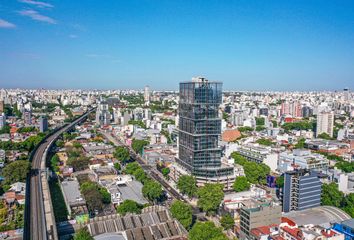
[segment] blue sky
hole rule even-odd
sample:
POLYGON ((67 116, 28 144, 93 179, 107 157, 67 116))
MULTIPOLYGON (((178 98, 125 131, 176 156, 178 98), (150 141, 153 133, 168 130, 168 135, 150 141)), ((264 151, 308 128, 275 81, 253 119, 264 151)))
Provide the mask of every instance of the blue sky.
POLYGON ((224 81, 224 89, 231 90, 336 90, 345 87, 354 88, 354 1, 306 0, 302 1, 200 0, 187 1, 177 0, 87 0, 83 1, 73 0, 0 0, 0 87, 63 88, 138 89, 147 84, 153 89, 178 89, 178 82, 188 80, 195 76, 202 75, 211 80, 224 81))

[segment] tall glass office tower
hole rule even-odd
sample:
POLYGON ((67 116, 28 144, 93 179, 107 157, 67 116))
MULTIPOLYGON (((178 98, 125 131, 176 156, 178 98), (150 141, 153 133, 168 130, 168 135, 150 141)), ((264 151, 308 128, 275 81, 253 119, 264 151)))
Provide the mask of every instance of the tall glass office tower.
POLYGON ((221 119, 219 116, 219 106, 222 102, 222 82, 210 82, 204 78, 195 78, 190 82, 184 82, 180 83, 179 116, 179 155, 177 162, 194 175, 198 177, 207 178, 215 178, 228 175, 233 174, 233 167, 222 166, 221 161, 221 148, 217 145, 221 134, 221 119))

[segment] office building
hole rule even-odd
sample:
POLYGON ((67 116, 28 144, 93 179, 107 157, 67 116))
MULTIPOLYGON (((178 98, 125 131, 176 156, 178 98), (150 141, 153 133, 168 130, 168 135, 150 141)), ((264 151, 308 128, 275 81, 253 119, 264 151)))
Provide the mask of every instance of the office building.
POLYGON ((268 112, 269 112, 268 108, 264 107, 263 107, 259 109, 259 115, 268 116, 268 112))
POLYGON ((196 176, 197 181, 202 185, 206 182, 217 182, 224 183, 230 187, 234 179, 232 166, 226 166, 222 165, 221 160, 222 151, 218 144, 221 133, 221 119, 219 116, 219 107, 222 101, 222 83, 218 82, 211 82, 204 78, 198 77, 189 82, 184 82, 180 83, 179 122, 179 155, 176 161, 189 172, 196 176))
POLYGON ((304 106, 303 108, 302 106, 302 117, 307 118, 312 116, 313 114, 313 110, 312 108, 308 106, 304 106))
POLYGON ((110 123, 111 119, 111 114, 109 111, 109 105, 104 101, 103 101, 99 103, 96 112, 96 124, 99 125, 107 125, 110 123))
POLYGON ((350 99, 350 92, 349 88, 345 88, 343 91, 344 99, 345 101, 349 101, 350 99))
POLYGON ((334 113, 331 111, 322 111, 317 114, 317 124, 316 133, 316 137, 322 133, 326 133, 327 134, 331 137, 333 137, 333 133, 334 117, 334 113))
POLYGON ((145 105, 149 105, 150 99, 150 91, 149 86, 145 86, 144 91, 144 97, 145 105))
POLYGON ((318 172, 301 169, 302 170, 298 170, 287 172, 284 175, 283 200, 283 212, 288 212, 293 211, 302 210, 315 207, 320 206, 321 202, 321 195, 322 185, 317 173, 318 172))
POLYGON ((281 221, 281 217, 282 211, 280 204, 273 202, 259 202, 252 206, 246 206, 241 208, 240 215, 240 233, 241 239, 249 239, 251 229, 263 226, 273 225, 271 224, 279 225, 281 221))
POLYGON ((25 111, 23 115, 24 120, 25 124, 30 125, 32 124, 32 115, 31 111, 25 111))
POLYGON ((39 126, 40 132, 46 132, 48 129, 48 122, 47 117, 43 116, 42 115, 39 119, 39 126))

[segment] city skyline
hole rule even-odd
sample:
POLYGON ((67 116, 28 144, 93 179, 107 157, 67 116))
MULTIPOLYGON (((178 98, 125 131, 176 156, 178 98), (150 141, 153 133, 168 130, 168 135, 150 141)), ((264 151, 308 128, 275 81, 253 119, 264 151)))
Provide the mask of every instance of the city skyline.
POLYGON ((82 89, 141 89, 145 84, 156 90, 177 90, 177 86, 180 81, 188 81, 194 76, 206 76, 212 80, 224 82, 224 90, 263 91, 271 90, 280 91, 304 91, 341 90, 345 87, 353 88, 354 73, 351 64, 354 60, 354 49, 352 43, 354 39, 353 24, 353 3, 349 1, 333 2, 300 1, 292 4, 276 1, 265 4, 261 1, 245 2, 182 1, 178 2, 158 1, 108 1, 102 2, 92 1, 82 7, 80 3, 71 1, 42 1, 21 0, 0 2, 0 80, 2 87, 11 88, 82 89))

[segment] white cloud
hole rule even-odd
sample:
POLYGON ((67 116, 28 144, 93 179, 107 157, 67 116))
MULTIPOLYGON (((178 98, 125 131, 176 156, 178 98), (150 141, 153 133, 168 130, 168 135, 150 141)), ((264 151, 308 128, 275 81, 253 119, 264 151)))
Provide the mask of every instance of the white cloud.
POLYGON ((2 19, 0 19, 0 28, 14 28, 17 26, 14 24, 9 22, 2 19))
POLYGON ((47 16, 39 14, 37 11, 33 10, 21 10, 23 11, 19 11, 19 14, 23 16, 27 16, 33 19, 34 20, 50 23, 48 24, 55 24, 57 23, 56 20, 53 19, 47 16))
POLYGON ((74 39, 77 38, 78 38, 78 36, 74 34, 70 34, 69 37, 70 38, 74 39))
POLYGON ((19 0, 19 2, 25 3, 29 4, 34 5, 41 8, 51 8, 55 7, 51 4, 45 2, 30 0, 19 0))

